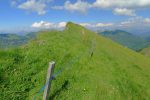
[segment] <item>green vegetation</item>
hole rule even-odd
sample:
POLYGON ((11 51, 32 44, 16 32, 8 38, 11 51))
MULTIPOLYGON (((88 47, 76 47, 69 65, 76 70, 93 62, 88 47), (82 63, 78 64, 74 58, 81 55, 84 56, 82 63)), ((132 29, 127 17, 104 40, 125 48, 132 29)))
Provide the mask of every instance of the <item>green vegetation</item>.
POLYGON ((55 80, 53 80, 51 92, 50 96, 50 100, 150 100, 150 66, 149 58, 144 57, 144 56, 113 42, 112 41, 94 33, 78 25, 69 22, 66 27, 65 31, 50 31, 40 32, 38 36, 33 40, 29 43, 17 49, 13 49, 3 50, 0 51, 0 100, 32 100, 36 95, 36 99, 42 100, 42 93, 37 95, 41 88, 45 83, 46 75, 47 70, 49 61, 56 61, 55 74, 61 69, 65 67, 61 74, 57 76, 55 80), (93 55, 91 58, 91 52, 87 51, 94 47, 93 55), (93 47, 93 40, 96 44, 93 47))
POLYGON ((0 34, 0 48, 6 48, 17 47, 26 43, 27 43, 27 41, 35 37, 35 33, 32 33, 28 34, 24 36, 22 36, 14 34, 0 34))
POLYGON ((149 41, 150 41, 150 32, 145 32, 147 33, 140 34, 139 36, 149 41))
POLYGON ((114 41, 117 42, 122 45, 134 50, 138 51, 144 48, 148 45, 150 44, 150 40, 146 40, 148 39, 146 38, 143 37, 143 38, 139 36, 134 35, 125 31, 120 30, 116 30, 114 31, 106 31, 98 33, 100 34, 108 38, 109 38, 114 41))
POLYGON ((148 48, 144 48, 143 50, 139 51, 144 55, 148 57, 150 57, 150 47, 146 47, 148 48))

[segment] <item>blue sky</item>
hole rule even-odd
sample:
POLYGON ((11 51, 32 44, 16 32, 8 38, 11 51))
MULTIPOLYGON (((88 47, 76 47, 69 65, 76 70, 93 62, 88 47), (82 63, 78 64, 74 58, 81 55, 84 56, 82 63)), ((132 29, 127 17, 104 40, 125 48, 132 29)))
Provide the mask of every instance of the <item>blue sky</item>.
POLYGON ((82 25, 88 28, 93 29, 101 30, 104 29, 122 29, 135 32, 139 31, 143 32, 150 31, 150 0, 115 0, 117 1, 111 0, 0 0, 0 31, 8 32, 27 31, 31 30, 42 29, 61 28, 65 26, 66 22, 71 21, 82 25))

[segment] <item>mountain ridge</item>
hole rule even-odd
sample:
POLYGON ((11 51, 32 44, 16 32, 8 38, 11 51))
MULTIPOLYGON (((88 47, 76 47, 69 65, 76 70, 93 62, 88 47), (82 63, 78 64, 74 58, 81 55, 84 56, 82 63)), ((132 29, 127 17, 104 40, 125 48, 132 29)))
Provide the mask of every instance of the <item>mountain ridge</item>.
MULTIPOLYGON (((68 23, 67 28, 63 31, 45 31, 39 33, 38 36, 29 43, 17 49, 13 50, 4 51, 0 51, 0 76, 0 92, 1 98, 6 100, 17 99, 25 100, 26 99, 32 100, 38 92, 45 83, 45 78, 48 66, 48 61, 55 61, 56 63, 54 74, 60 70, 65 67, 66 69, 62 71, 60 75, 53 80, 51 88, 51 93, 49 98, 55 100, 78 100, 76 99, 85 100, 98 100, 103 99, 118 100, 135 99, 137 100, 146 99, 148 100, 150 97, 150 83, 149 79, 150 75, 149 65, 150 65, 149 59, 140 54, 122 46, 118 44, 83 27, 79 25, 72 23, 68 23), (91 46, 94 38, 96 42, 95 48, 93 50, 93 55, 91 58, 91 52, 85 53, 91 46), (84 56, 80 55, 84 52, 85 54, 84 56), (72 59, 77 56, 76 60, 72 59), (7 58, 7 61, 2 58, 7 58), (19 93, 13 91, 20 91, 19 93), (79 59, 78 56, 82 56, 79 59)), ((36 99, 42 99, 42 93, 37 95, 36 99)))
POLYGON ((147 47, 150 43, 150 41, 148 41, 145 39, 139 36, 134 35, 128 32, 120 30, 116 30, 114 31, 109 31, 99 32, 99 34, 103 35, 103 36, 108 38, 118 43, 131 49, 137 51, 141 50, 143 48, 147 47))

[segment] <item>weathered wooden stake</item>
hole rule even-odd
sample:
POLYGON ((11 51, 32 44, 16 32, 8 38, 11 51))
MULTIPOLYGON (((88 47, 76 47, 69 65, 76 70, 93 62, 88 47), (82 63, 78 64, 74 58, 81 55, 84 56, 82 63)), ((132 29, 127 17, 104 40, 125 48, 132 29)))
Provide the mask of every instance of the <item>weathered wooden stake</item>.
POLYGON ((49 95, 51 86, 52 79, 53 71, 55 66, 55 62, 49 62, 49 68, 48 69, 46 81, 46 85, 43 96, 43 100, 48 100, 49 95))

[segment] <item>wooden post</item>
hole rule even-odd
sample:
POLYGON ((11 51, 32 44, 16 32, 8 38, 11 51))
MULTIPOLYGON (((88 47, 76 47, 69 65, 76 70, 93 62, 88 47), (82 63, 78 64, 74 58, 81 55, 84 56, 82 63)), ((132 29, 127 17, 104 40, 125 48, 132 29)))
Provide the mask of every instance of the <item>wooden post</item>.
POLYGON ((49 66, 47 74, 46 83, 46 85, 43 96, 43 100, 48 100, 48 98, 50 91, 52 79, 53 71, 55 66, 55 62, 49 62, 49 66))

